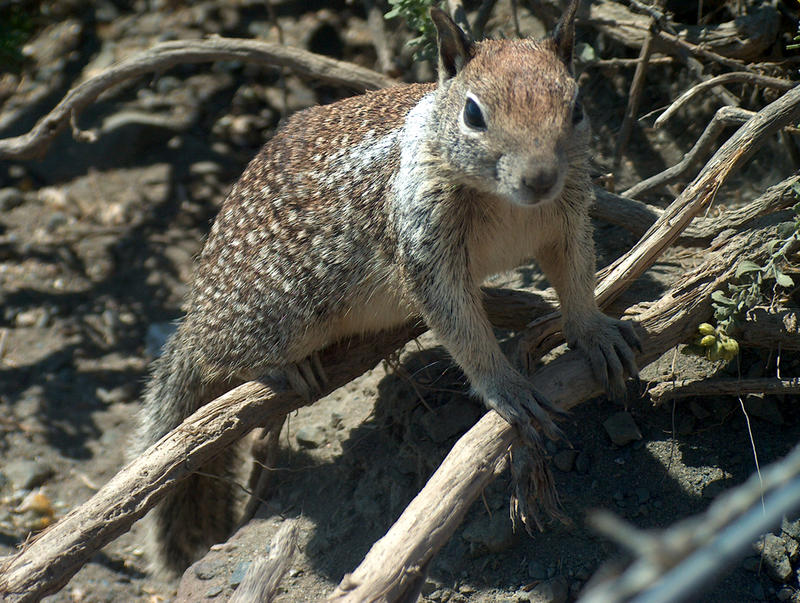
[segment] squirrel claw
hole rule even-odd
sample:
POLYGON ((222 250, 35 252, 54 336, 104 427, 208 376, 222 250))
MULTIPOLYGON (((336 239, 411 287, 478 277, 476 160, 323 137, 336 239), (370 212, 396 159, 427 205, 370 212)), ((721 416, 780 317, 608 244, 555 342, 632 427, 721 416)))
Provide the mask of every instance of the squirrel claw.
POLYGON ((288 365, 285 369, 285 375, 292 389, 300 396, 308 402, 314 401, 322 396, 324 388, 327 383, 327 377, 316 352, 310 356, 296 363, 288 365))

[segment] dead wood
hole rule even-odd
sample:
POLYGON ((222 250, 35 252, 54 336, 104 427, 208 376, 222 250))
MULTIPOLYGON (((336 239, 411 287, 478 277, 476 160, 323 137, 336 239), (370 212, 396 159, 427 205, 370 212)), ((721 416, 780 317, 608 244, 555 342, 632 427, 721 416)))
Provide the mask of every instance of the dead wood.
POLYGON ((657 20, 653 18, 648 29, 650 30, 641 48, 633 79, 629 90, 628 101, 618 138, 614 156, 614 165, 618 166, 625 150, 632 130, 634 121, 638 115, 638 110, 649 64, 653 48, 653 42, 655 35, 653 28, 657 20))
POLYGON ((749 311, 745 321, 734 334, 742 346, 747 346, 765 348, 773 350, 800 351, 800 311, 796 308, 787 308, 777 312, 765 307, 756 307, 749 311))
MULTIPOLYGON (((697 216, 679 236, 676 242, 683 245, 704 245, 726 229, 738 229, 761 216, 789 208, 796 202, 796 197, 790 192, 794 186, 800 184, 800 176, 794 175, 768 188, 764 193, 747 205, 734 209, 726 209, 714 217, 697 216)), ((625 196, 615 194, 595 186, 596 201, 591 210, 592 217, 623 227, 635 235, 642 236, 663 214, 665 210, 625 196)))
MULTIPOLYGON (((671 24, 676 33, 657 36, 654 51, 674 55, 686 49, 699 58, 716 60, 720 57, 737 61, 752 61, 760 59, 777 38, 780 19, 778 11, 771 7, 763 7, 731 21, 719 24, 695 25, 671 24), (681 42, 688 45, 682 48, 681 42)), ((609 0, 591 3, 588 20, 583 21, 625 46, 638 49, 644 45, 648 34, 651 16, 634 12, 623 4, 609 0)), ((739 64, 735 62, 727 66, 734 66, 739 64)))
POLYGON ((668 400, 693 396, 720 396, 729 395, 740 396, 750 394, 800 394, 800 378, 790 378, 786 379, 770 378, 740 379, 734 378, 716 378, 712 379, 690 379, 662 382, 649 389, 650 397, 654 404, 661 404, 668 400))
POLYGON ((689 152, 676 164, 636 184, 623 192, 624 196, 636 197, 651 190, 675 181, 688 172, 694 165, 698 164, 703 157, 711 148, 726 127, 733 125, 740 125, 746 122, 755 113, 736 107, 726 106, 718 109, 713 117, 689 152))
POLYGON ((680 95, 654 122, 654 127, 661 127, 682 107, 693 98, 702 92, 712 87, 732 83, 744 83, 756 86, 786 91, 798 84, 787 80, 749 72, 734 72, 724 74, 711 78, 692 87, 680 95))
MULTIPOLYGON (((481 421, 459 440, 426 485, 383 538, 375 543, 357 569, 345 576, 329 600, 339 602, 396 601, 415 585, 421 570, 447 541, 460 522, 465 512, 502 466, 514 436, 513 429, 493 412, 488 412, 481 421)), ((710 295, 733 275, 740 256, 754 257, 767 254, 764 245, 775 235, 776 227, 737 234, 714 247, 703 265, 682 278, 655 304, 629 312, 628 317, 636 320, 646 333, 643 352, 637 359, 640 365, 650 362, 694 333, 697 324, 711 314, 710 295)), ((599 385, 593 378, 587 361, 578 353, 569 351, 532 375, 533 384, 551 401, 566 410, 599 393, 599 385)))
POLYGON ((34 158, 42 155, 56 136, 70 122, 74 135, 78 140, 91 141, 94 137, 93 133, 80 130, 77 125, 77 116, 103 92, 120 82, 154 72, 161 72, 180 64, 234 60, 288 68, 302 76, 360 91, 391 86, 396 81, 372 70, 289 46, 251 40, 216 37, 203 40, 192 40, 163 42, 112 67, 73 88, 49 114, 40 119, 31 131, 23 135, 0 140, 0 158, 16 160, 34 158))

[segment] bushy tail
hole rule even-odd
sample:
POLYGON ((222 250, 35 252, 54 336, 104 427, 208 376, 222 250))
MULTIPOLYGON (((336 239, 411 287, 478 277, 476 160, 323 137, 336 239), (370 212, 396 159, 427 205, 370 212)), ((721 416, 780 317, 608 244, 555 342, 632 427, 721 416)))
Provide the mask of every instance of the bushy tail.
MULTIPOLYGON (((235 449, 228 449, 203 466, 195 469, 204 475, 194 474, 184 480, 153 509, 146 519, 150 527, 147 548, 154 570, 159 573, 180 574, 213 544, 224 541, 229 535, 235 521, 236 494, 231 485, 238 459, 235 449)), ((187 335, 187 325, 183 325, 167 342, 162 356, 154 362, 151 378, 145 390, 138 437, 135 448, 139 454, 157 441, 203 405, 232 387, 230 382, 208 382, 208 372, 198 363, 187 335)))

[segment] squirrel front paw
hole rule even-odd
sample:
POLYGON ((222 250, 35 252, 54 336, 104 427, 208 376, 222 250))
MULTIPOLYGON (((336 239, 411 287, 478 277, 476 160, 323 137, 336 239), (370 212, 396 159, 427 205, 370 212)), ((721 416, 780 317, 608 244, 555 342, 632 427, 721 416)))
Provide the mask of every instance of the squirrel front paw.
POLYGON ((561 429, 557 427, 551 418, 551 414, 566 416, 565 412, 553 404, 542 394, 536 390, 530 382, 522 375, 515 372, 500 380, 483 395, 486 404, 495 411, 510 424, 517 429, 524 444, 537 448, 541 446, 541 437, 537 428, 551 439, 566 439, 561 429))
POLYGON ((625 391, 625 371, 632 377, 638 378, 638 370, 636 362, 634 348, 641 353, 642 349, 640 340, 631 322, 618 320, 598 312, 589 320, 582 320, 579 325, 575 323, 566 325, 564 330, 569 348, 582 350, 588 357, 593 373, 601 382, 608 395, 615 399, 622 398, 625 391))

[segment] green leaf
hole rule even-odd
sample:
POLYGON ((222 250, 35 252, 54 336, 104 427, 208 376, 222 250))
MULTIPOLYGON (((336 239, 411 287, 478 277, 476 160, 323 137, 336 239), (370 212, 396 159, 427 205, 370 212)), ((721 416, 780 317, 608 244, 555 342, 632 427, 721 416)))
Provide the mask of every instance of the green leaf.
POLYGON ((711 295, 713 301, 728 306, 733 306, 736 302, 723 294, 721 290, 715 290, 711 295))
POLYGON ((776 275, 776 283, 780 286, 786 288, 790 288, 794 286, 794 282, 791 277, 777 270, 776 275))
POLYGON ((747 260, 743 260, 738 265, 734 276, 738 279, 744 274, 750 272, 759 271, 763 268, 754 262, 747 260))

